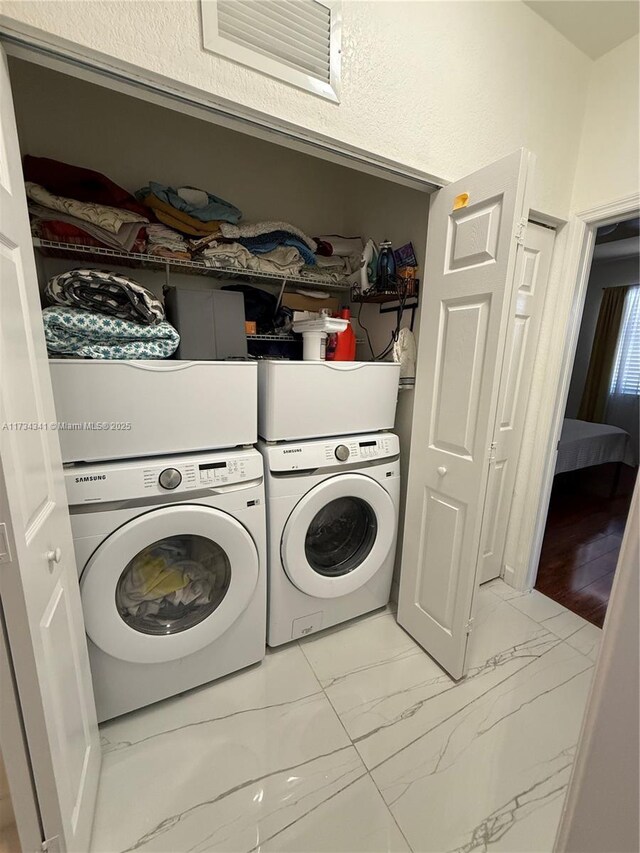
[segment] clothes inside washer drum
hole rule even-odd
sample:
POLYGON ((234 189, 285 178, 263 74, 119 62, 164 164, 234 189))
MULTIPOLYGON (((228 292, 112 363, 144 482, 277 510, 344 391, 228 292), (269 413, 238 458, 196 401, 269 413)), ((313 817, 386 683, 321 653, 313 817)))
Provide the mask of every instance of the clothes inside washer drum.
POLYGON ((210 615, 217 607, 225 596, 230 584, 230 563, 224 550, 214 542, 199 536, 186 534, 181 536, 169 537, 147 547, 133 558, 122 573, 116 589, 116 603, 121 616, 129 626, 143 633, 160 635, 180 632, 194 626, 210 615))

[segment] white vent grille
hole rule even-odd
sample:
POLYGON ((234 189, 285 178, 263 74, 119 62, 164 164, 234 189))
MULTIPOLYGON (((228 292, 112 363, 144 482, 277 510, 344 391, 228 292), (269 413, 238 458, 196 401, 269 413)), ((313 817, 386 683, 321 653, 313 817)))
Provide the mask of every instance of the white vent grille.
POLYGON ((234 0, 202 0, 204 48, 274 77, 334 100, 339 98, 341 4, 330 0, 234 0))

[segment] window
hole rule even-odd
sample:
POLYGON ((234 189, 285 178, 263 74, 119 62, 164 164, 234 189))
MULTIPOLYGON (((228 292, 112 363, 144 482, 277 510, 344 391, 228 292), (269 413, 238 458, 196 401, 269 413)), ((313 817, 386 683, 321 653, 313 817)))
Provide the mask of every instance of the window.
POLYGON ((640 284, 630 288, 626 295, 621 326, 610 389, 610 395, 640 395, 640 284))

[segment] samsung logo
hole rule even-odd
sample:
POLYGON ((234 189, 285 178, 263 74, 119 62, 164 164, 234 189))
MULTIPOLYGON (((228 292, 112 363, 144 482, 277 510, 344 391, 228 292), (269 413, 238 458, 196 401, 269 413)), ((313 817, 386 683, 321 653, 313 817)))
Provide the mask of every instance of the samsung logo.
POLYGON ((90 482, 102 480, 106 480, 108 475, 92 475, 91 476, 87 476, 75 477, 75 483, 90 482))
POLYGON ((290 453, 298 453, 302 452, 302 448, 292 448, 290 449, 285 449, 284 448, 283 453, 287 454, 290 453))

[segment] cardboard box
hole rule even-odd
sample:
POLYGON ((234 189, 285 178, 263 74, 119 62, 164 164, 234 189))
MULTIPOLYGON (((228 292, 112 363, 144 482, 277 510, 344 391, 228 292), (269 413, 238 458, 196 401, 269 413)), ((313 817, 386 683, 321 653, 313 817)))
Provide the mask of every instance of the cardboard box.
POLYGON ((330 309, 333 312, 338 310, 340 306, 340 298, 331 296, 325 299, 321 299, 310 297, 297 293, 292 293, 284 292, 282 298, 282 305, 293 310, 318 312, 326 308, 330 309))

